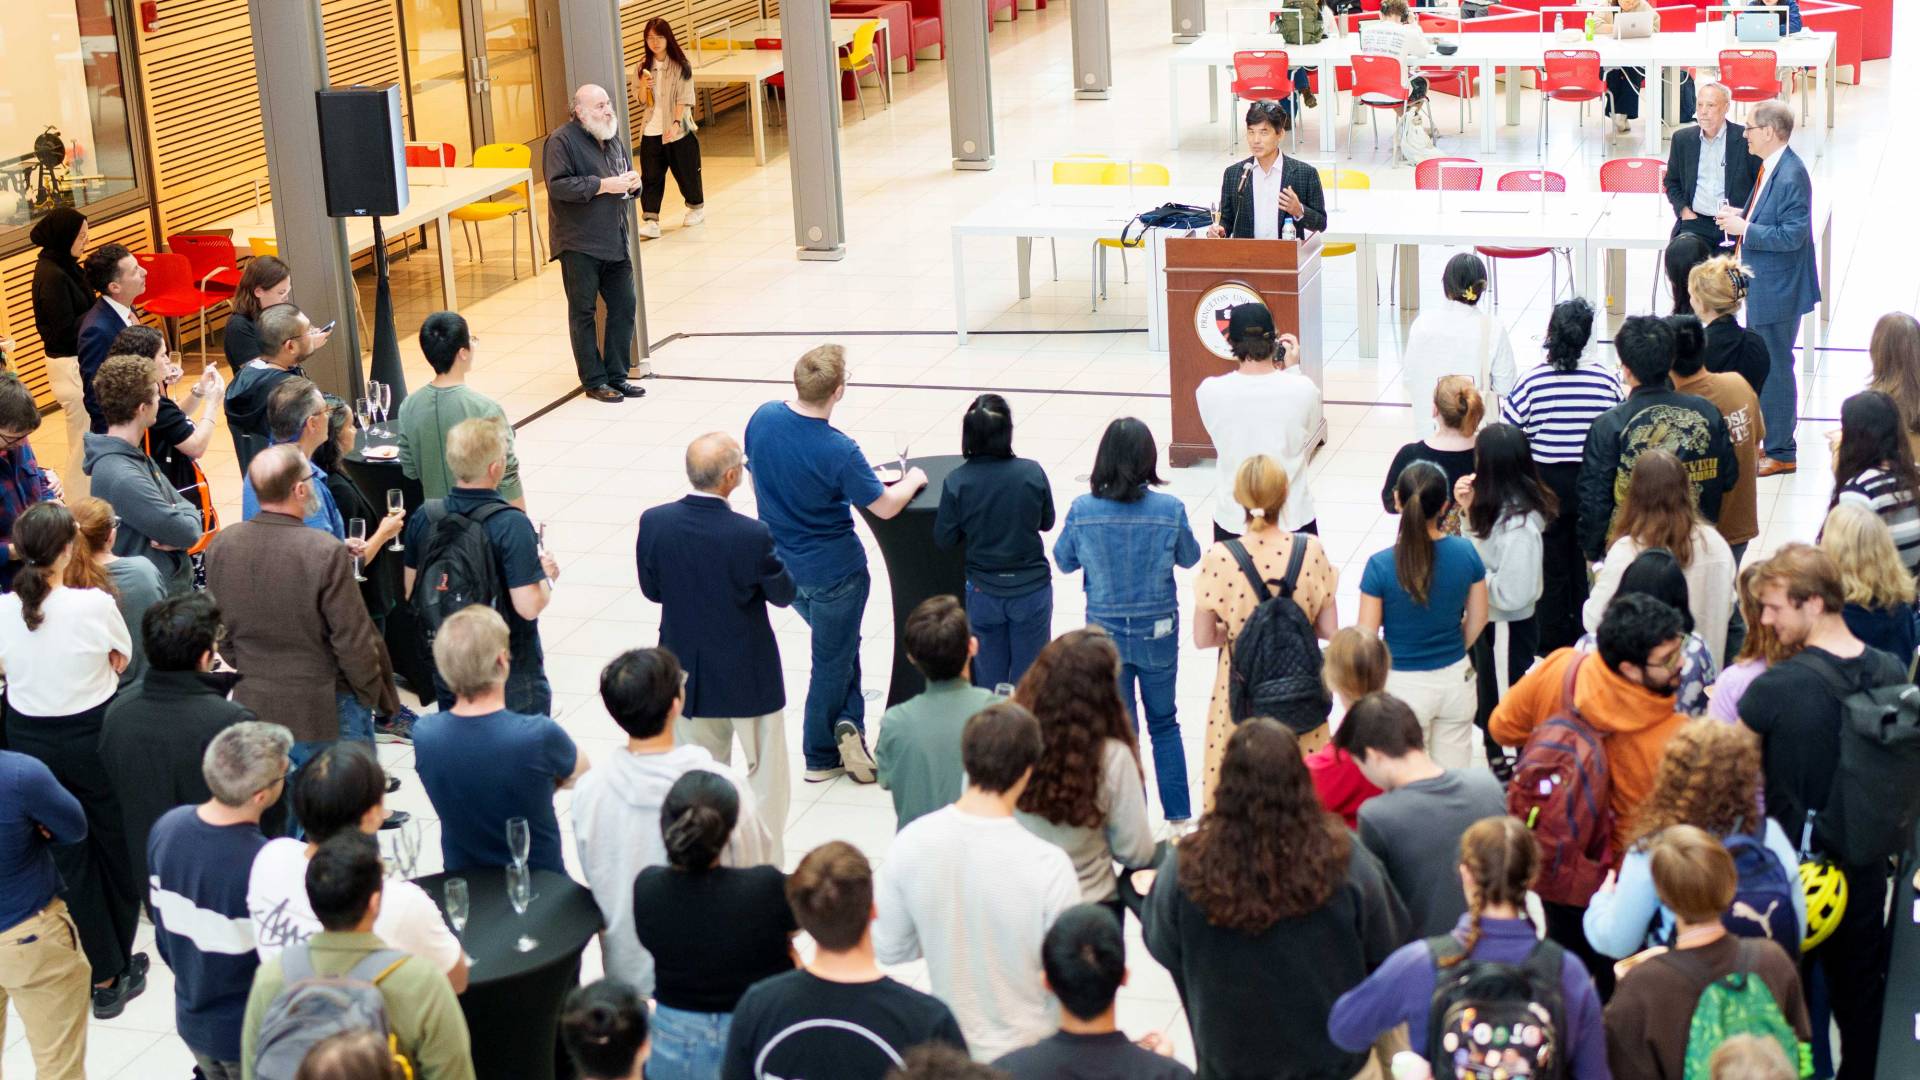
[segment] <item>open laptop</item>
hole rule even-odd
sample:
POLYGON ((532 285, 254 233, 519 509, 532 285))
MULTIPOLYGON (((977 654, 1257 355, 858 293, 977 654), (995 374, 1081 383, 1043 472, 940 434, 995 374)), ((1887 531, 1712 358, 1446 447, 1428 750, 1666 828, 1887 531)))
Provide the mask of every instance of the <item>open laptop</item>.
POLYGON ((1654 34, 1655 12, 1649 8, 1628 12, 1617 12, 1614 17, 1614 35, 1617 40, 1648 38, 1654 34))
POLYGON ((1772 12, 1739 13, 1734 15, 1734 32, 1736 40, 1745 43, 1763 43, 1781 40, 1784 18, 1772 12))

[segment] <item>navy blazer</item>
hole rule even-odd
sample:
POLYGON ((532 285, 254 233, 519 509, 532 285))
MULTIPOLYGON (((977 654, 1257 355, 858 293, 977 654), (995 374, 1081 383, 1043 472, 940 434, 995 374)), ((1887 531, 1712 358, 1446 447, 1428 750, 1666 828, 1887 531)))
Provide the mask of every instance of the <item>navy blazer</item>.
POLYGON ((84 404, 90 419, 90 430, 96 434, 104 434, 107 428, 99 408, 93 385, 95 375, 108 356, 112 343, 119 333, 129 325, 105 298, 101 296, 84 315, 79 325, 77 354, 83 386, 84 404))
MULTIPOLYGON (((1691 208, 1698 179, 1698 168, 1702 142, 1701 131, 1697 125, 1689 125, 1673 133, 1665 185, 1666 196, 1677 218, 1683 210, 1691 208)), ((1724 126, 1725 151, 1724 196, 1735 209, 1744 207, 1751 195, 1760 162, 1750 151, 1745 140, 1743 126, 1729 121, 1724 126)))
POLYGON ((1784 150, 1774 174, 1763 178, 1758 202, 1748 216, 1748 228, 1739 246, 1740 259, 1755 271, 1745 300, 1748 326, 1795 321, 1815 308, 1822 296, 1811 219, 1811 179, 1802 161, 1791 148, 1784 150))
POLYGON ((644 595, 662 606, 660 644, 673 652, 689 676, 683 716, 703 718, 748 718, 774 713, 785 707, 785 687, 778 649, 766 605, 788 606, 797 594, 793 579, 775 552, 769 527, 758 519, 739 514, 719 498, 689 494, 679 501, 647 509, 641 516, 635 551, 639 582, 644 595))

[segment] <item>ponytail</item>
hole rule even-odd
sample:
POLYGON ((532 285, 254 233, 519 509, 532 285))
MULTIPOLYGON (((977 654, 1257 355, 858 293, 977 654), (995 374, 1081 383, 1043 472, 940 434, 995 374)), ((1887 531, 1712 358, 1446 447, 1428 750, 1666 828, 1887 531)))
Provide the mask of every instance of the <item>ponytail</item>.
POLYGON ((107 569, 98 560, 101 553, 109 549, 116 519, 110 504, 96 497, 88 497, 73 502, 70 507, 77 528, 73 556, 66 569, 63 584, 71 588, 89 588, 101 590, 119 600, 120 593, 107 569))
POLYGON ((1461 954, 1438 962, 1441 968, 1452 967, 1469 957, 1483 935, 1482 923, 1484 908, 1490 904, 1507 904, 1525 913, 1526 896, 1538 871, 1539 851, 1533 835, 1518 819, 1505 815, 1483 818, 1469 827, 1460 842, 1460 863, 1475 884, 1469 902, 1469 922, 1461 954))
POLYGON ((11 546, 25 564, 15 575, 12 589, 21 599, 23 620, 28 631, 37 631, 44 621, 43 605, 55 586, 54 569, 61 556, 76 539, 77 530, 72 514, 61 503, 41 502, 30 506, 13 523, 11 546))
POLYGON ((1439 519, 1448 502, 1448 483, 1444 472, 1431 461, 1417 460, 1402 470, 1393 488, 1402 511, 1394 553, 1395 568, 1399 582, 1416 604, 1426 605, 1429 598, 1434 562, 1434 540, 1429 534, 1429 524, 1439 519))

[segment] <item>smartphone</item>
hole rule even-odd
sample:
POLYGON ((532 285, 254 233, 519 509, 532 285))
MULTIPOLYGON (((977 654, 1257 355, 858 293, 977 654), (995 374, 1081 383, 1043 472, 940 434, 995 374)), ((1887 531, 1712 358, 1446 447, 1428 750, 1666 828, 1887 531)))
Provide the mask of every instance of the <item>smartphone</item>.
POLYGON ((313 328, 310 332, 314 334, 330 334, 337 324, 337 319, 321 327, 313 328))

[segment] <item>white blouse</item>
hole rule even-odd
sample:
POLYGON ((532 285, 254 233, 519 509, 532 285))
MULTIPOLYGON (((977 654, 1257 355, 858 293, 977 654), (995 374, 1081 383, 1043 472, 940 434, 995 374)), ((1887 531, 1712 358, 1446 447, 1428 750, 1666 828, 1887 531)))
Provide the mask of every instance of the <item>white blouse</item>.
POLYGON ((33 717, 63 717, 81 713, 110 700, 118 686, 118 678, 109 661, 111 651, 131 657, 132 647, 129 631, 113 597, 98 589, 57 588, 42 606, 43 621, 37 630, 27 630, 21 598, 12 592, 0 596, 0 663, 7 675, 7 698, 13 710, 33 717))
POLYGON ((1487 417, 1497 419, 1499 413, 1493 398, 1510 394, 1518 378, 1508 330, 1490 310, 1449 299, 1424 306, 1409 332, 1403 352, 1403 378, 1413 414, 1417 438, 1424 439, 1433 434, 1437 426, 1432 416, 1435 385, 1444 376, 1459 374, 1473 378, 1485 402, 1487 417))

